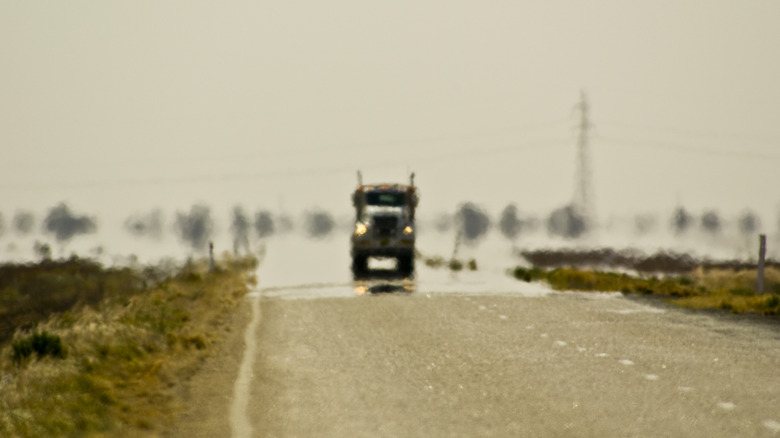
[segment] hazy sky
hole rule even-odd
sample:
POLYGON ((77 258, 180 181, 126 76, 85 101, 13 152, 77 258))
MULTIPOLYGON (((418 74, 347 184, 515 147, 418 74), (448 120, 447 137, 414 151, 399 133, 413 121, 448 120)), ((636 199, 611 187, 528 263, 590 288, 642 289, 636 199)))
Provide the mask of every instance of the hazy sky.
POLYGON ((296 209, 316 205, 336 213, 351 211, 349 196, 360 168, 366 180, 405 180, 408 169, 416 171, 422 192, 421 211, 452 211, 460 201, 477 201, 496 212, 512 201, 522 210, 544 215, 573 196, 578 116, 574 109, 583 90, 591 105, 590 157, 596 210, 599 216, 669 210, 679 202, 697 212, 713 207, 728 216, 750 207, 774 224, 780 195, 780 2, 719 0, 587 1, 331 1, 327 2, 103 1, 38 2, 0 0, 0 210, 9 216, 16 208, 44 208, 63 200, 82 212, 123 212, 154 207, 181 208, 200 201, 219 207, 241 203, 249 208, 296 209))

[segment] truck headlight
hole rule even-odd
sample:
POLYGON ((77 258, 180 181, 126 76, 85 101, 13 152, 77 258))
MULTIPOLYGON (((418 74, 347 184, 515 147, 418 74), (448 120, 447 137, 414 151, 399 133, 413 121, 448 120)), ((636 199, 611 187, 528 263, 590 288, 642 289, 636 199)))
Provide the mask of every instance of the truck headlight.
POLYGON ((403 234, 405 235, 409 235, 413 233, 414 231, 411 225, 407 225, 403 230, 403 234))
POLYGON ((357 223, 355 228, 354 233, 356 236, 360 236, 364 235, 367 231, 367 226, 363 223, 357 223))

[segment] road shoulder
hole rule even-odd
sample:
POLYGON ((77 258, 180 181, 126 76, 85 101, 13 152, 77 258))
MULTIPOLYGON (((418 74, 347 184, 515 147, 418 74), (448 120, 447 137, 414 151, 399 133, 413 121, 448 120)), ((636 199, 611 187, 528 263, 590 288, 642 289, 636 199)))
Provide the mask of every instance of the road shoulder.
POLYGON ((199 369, 182 388, 182 398, 184 402, 176 422, 165 432, 164 436, 170 438, 209 438, 218 436, 227 437, 231 435, 229 413, 233 396, 234 387, 245 348, 245 330, 252 317, 252 301, 246 298, 228 318, 223 330, 226 330, 220 342, 215 345, 213 354, 203 361, 199 369))

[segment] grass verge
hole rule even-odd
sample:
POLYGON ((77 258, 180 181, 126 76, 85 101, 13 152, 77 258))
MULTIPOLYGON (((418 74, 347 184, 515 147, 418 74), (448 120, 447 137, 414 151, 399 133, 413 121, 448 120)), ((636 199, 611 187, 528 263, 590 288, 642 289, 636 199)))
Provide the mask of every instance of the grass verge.
POLYGON ((516 267, 512 272, 513 277, 523 281, 544 281, 556 290, 615 292, 660 296, 678 306, 694 309, 724 309, 734 313, 755 313, 765 315, 780 315, 780 268, 768 268, 765 272, 765 289, 770 293, 760 294, 755 293, 756 270, 714 269, 697 268, 684 275, 662 277, 644 277, 621 273, 594 271, 567 268, 549 269, 516 267))
POLYGON ((255 258, 236 259, 225 256, 214 271, 209 271, 207 262, 190 262, 180 268, 172 265, 152 268, 104 268, 91 261, 76 259, 30 265, 5 265, 0 268, 0 296, 4 317, 16 324, 10 332, 6 325, 0 355, 0 437, 157 436, 174 418, 180 406, 179 393, 182 384, 197 368, 226 330, 227 317, 254 282, 255 258))
POLYGON ((422 261, 427 267, 435 269, 446 268, 454 272, 458 272, 466 269, 470 271, 478 271, 478 266, 476 260, 472 258, 465 261, 457 258, 452 258, 448 260, 440 256, 429 256, 431 257, 422 256, 418 251, 417 258, 422 260, 422 261))

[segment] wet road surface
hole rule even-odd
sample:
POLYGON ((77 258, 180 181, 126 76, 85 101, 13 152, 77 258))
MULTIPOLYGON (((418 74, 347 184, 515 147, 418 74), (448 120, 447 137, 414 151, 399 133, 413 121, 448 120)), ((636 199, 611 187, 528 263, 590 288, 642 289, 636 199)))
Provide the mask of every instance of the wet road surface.
POLYGON ((172 436, 254 436, 258 437, 361 436, 371 437, 426 436, 780 436, 780 331, 777 324, 746 318, 688 312, 612 294, 554 293, 539 285, 521 283, 490 269, 453 275, 420 267, 412 292, 369 293, 379 283, 342 281, 334 276, 322 282, 283 283, 261 288, 248 299, 239 345, 253 347, 213 363, 197 385, 206 388, 172 436))

